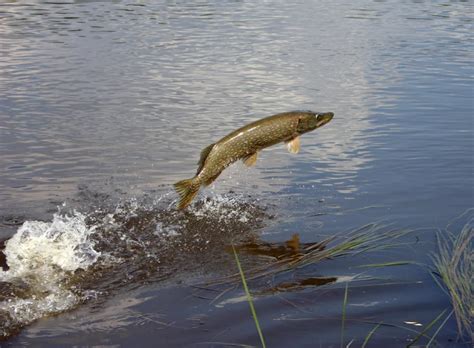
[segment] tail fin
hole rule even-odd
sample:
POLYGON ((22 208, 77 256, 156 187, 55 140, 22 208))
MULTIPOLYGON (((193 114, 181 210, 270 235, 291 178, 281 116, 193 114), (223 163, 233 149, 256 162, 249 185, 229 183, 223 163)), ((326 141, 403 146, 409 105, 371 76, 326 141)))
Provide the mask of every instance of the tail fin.
POLYGON ((180 196, 180 200, 177 206, 179 210, 186 208, 191 202, 199 191, 200 185, 199 181, 194 178, 183 180, 173 184, 176 190, 180 196))

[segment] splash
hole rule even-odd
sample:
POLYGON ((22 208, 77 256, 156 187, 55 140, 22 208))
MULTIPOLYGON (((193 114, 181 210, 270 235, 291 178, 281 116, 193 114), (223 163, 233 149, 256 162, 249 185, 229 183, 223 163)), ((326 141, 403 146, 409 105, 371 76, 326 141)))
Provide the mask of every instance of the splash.
POLYGON ((26 221, 5 244, 4 252, 8 269, 0 271, 0 339, 9 337, 26 325, 42 317, 69 310, 89 300, 99 301, 114 293, 152 282, 158 282, 171 277, 189 279, 189 272, 201 272, 204 264, 208 268, 223 269, 221 259, 228 257, 224 247, 236 240, 254 235, 256 228, 261 226, 266 213, 255 202, 232 193, 227 195, 215 195, 197 201, 185 211, 176 211, 172 199, 135 199, 120 201, 114 206, 93 207, 89 212, 68 211, 55 213, 50 222, 26 221))
POLYGON ((95 227, 88 227, 86 223, 86 216, 75 211, 72 215, 65 215, 55 214, 51 222, 31 221, 24 222, 15 235, 5 243, 4 253, 6 257, 9 269, 0 271, 0 301, 0 317, 4 317, 3 324, 0 324, 0 335, 7 336, 9 333, 8 328, 25 325, 43 316, 68 310, 80 302, 80 297, 64 285, 64 280, 73 272, 79 269, 86 269, 97 261, 101 253, 94 249, 94 243, 90 237, 95 231, 95 227))
POLYGON ((80 268, 85 269, 97 261, 101 253, 94 250, 94 246, 90 239, 90 235, 94 233, 95 228, 87 226, 85 220, 87 216, 75 211, 73 216, 54 214, 52 222, 30 221, 24 222, 17 232, 6 244, 4 252, 8 260, 9 270, 0 272, 0 279, 5 281, 18 277, 36 280, 42 283, 41 278, 48 276, 63 277, 66 271, 73 271, 80 268))
POLYGON ((195 216, 200 217, 210 216, 208 214, 213 214, 219 221, 236 219, 241 222, 245 223, 251 220, 252 217, 250 212, 246 210, 244 205, 242 203, 242 197, 238 196, 224 195, 215 195, 217 196, 205 198, 204 200, 198 202, 191 207, 195 216))

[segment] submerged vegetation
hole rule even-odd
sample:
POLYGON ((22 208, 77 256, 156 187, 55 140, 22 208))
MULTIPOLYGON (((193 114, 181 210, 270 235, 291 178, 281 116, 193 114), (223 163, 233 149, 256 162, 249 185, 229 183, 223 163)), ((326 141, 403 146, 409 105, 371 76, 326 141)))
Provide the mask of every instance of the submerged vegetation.
MULTIPOLYGON (((246 244, 239 246, 238 250, 248 253, 271 257, 277 260, 260 267, 251 268, 245 272, 251 276, 245 276, 235 245, 230 246, 238 269, 238 274, 223 278, 213 284, 220 284, 231 283, 240 278, 262 346, 266 347, 264 338, 253 302, 253 299, 247 284, 247 280, 254 280, 262 277, 271 276, 315 263, 323 260, 345 255, 354 255, 365 251, 386 249, 401 244, 390 242, 407 234, 409 230, 393 230, 379 224, 369 224, 347 234, 340 234, 326 239, 321 242, 300 244, 299 235, 295 235, 283 245, 269 244, 246 244)), ((306 286, 320 286, 336 282, 336 277, 321 278, 313 277, 300 282, 282 283, 272 289, 273 291, 292 290, 300 289, 306 286)), ((349 282, 359 277, 347 277, 346 282, 342 311, 340 345, 344 348, 345 334, 345 326, 347 319, 348 292, 349 282)), ((383 323, 377 323, 375 327, 368 333, 363 342, 363 348, 367 345, 372 336, 383 323)), ((388 263, 387 266, 411 264, 410 260, 397 263, 388 263)), ((422 331, 419 336, 427 336, 422 331)), ((354 339, 349 342, 347 347, 353 343, 354 339)), ((376 265, 381 268, 384 265, 376 265)), ((225 290, 219 297, 228 290, 225 290)))
POLYGON ((474 341, 474 332, 473 328, 474 312, 474 278, 474 261, 473 257, 474 243, 474 210, 472 209, 463 215, 469 214, 471 215, 468 221, 462 228, 460 233, 456 235, 450 231, 450 225, 445 231, 438 233, 438 253, 432 256, 436 270, 434 279, 447 294, 450 298, 457 323, 460 336, 468 336, 471 341, 474 341))
POLYGON ((265 348, 266 346, 263 334, 260 325, 253 303, 252 297, 247 285, 246 278, 240 263, 237 252, 236 251, 234 246, 232 246, 232 248, 235 259, 239 272, 244 289, 250 308, 255 324, 262 346, 262 348, 265 348))
MULTIPOLYGON (((406 243, 394 241, 408 234, 410 230, 395 230, 380 224, 369 224, 351 232, 330 237, 316 243, 300 243, 298 235, 294 235, 290 240, 282 244, 243 244, 232 248, 240 273, 218 279, 214 284, 233 284, 240 278, 263 346, 265 344, 248 286, 247 281, 272 278, 278 274, 292 271, 325 260, 346 255, 354 255, 370 251, 387 249, 391 247, 407 245, 406 243), (243 253, 263 256, 272 260, 258 266, 248 268, 245 276, 236 250, 243 253)), ((362 347, 366 346, 377 330, 381 327, 394 327, 410 331, 415 335, 407 347, 415 346, 422 338, 426 339, 426 347, 437 346, 436 338, 453 314, 456 318, 460 336, 467 336, 471 343, 474 338, 473 332, 474 306, 473 285, 474 263, 473 257, 474 227, 474 217, 471 217, 458 235, 447 230, 438 234, 438 253, 432 256, 435 267, 435 280, 449 296, 453 306, 453 310, 445 309, 419 331, 389 323, 366 321, 375 325, 363 340, 362 347)), ((337 277, 320 278, 312 277, 301 281, 283 282, 267 291, 259 291, 260 296, 268 293, 302 289, 306 286, 319 286, 339 282, 337 277)), ((345 342, 345 330, 348 319, 347 314, 349 282, 356 280, 370 280, 374 278, 354 276, 346 279, 342 309, 340 346, 350 345, 355 341, 345 342)), ((375 268, 409 265, 428 267, 428 265, 407 260, 355 266, 375 268)))
MULTIPOLYGON (((320 242, 308 243, 300 243, 297 235, 294 235, 292 239, 283 246, 268 246, 244 245, 237 247, 238 250, 247 253, 267 256, 271 256, 271 261, 265 263, 247 270, 247 280, 253 280, 264 277, 271 276, 315 264, 321 261, 347 255, 354 255, 370 251, 382 250, 404 244, 394 242, 409 233, 409 230, 391 229, 387 225, 372 223, 363 226, 347 233, 341 233, 327 238, 320 242)), ((220 278, 211 283, 215 285, 229 283, 234 283, 240 279, 240 275, 236 273, 234 274, 220 278)))

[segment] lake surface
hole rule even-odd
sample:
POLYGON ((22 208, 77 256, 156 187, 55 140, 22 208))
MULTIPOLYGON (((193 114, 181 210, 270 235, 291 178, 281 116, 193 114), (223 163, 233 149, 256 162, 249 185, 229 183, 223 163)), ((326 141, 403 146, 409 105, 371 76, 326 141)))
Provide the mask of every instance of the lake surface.
MULTIPOLYGON (((268 347, 318 347, 360 346, 377 323, 383 323, 370 339, 368 346, 405 347, 444 310, 443 321, 451 310, 449 299, 429 274, 430 254, 436 252, 436 233, 454 221, 450 231, 457 233, 473 217, 474 197, 474 88, 473 3, 469 1, 260 1, 256 2, 234 1, 83 1, 0 1, 0 240, 8 240, 0 261, 6 271, 0 272, 0 332, 7 346, 63 347, 68 346, 219 347, 232 344, 261 345, 243 292, 237 283, 211 287, 207 282, 238 271, 229 245, 246 243, 277 250, 298 233, 301 243, 313 243, 374 223, 379 232, 411 230, 396 248, 335 258, 249 284, 268 347), (292 156, 281 144, 262 152, 256 166, 249 169, 238 163, 227 169, 212 186, 202 191, 193 206, 185 213, 173 210, 177 198, 172 183, 193 176, 201 149, 245 123, 276 113, 301 109, 335 112, 331 123, 302 137, 300 154, 292 156), (313 278, 336 279, 323 286, 274 287, 313 278), (357 266, 404 260, 422 264, 375 268, 357 266), (348 288, 345 326, 341 331, 343 302, 346 284, 348 288)), ((435 339, 440 347, 463 347, 471 345, 458 340, 455 317, 449 317, 435 339)), ((242 252, 244 270, 268 261, 265 257, 242 252)), ((440 322, 415 344, 427 344, 440 322)))

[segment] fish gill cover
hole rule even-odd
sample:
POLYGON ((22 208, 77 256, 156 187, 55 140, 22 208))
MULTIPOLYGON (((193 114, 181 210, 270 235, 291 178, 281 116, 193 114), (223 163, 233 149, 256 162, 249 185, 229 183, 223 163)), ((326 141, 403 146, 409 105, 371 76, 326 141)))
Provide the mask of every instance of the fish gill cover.
POLYGON ((137 287, 145 283, 161 281, 170 277, 184 277, 187 271, 197 271, 203 263, 219 265, 221 261, 211 249, 216 248, 222 251, 222 245, 228 245, 232 240, 255 234, 255 228, 260 227, 266 215, 265 211, 247 198, 234 195, 216 195, 198 201, 186 212, 177 212, 171 207, 174 203, 161 197, 150 202, 140 201, 136 199, 126 200, 109 207, 100 207, 86 213, 73 210, 63 205, 50 221, 25 221, 13 237, 6 242, 4 250, 7 265, 4 270, 0 270, 0 339, 5 339, 16 333, 24 326, 42 317, 59 313, 73 308, 86 301, 103 299, 107 295, 126 287, 137 287), (174 271, 179 268, 179 275, 174 271))

